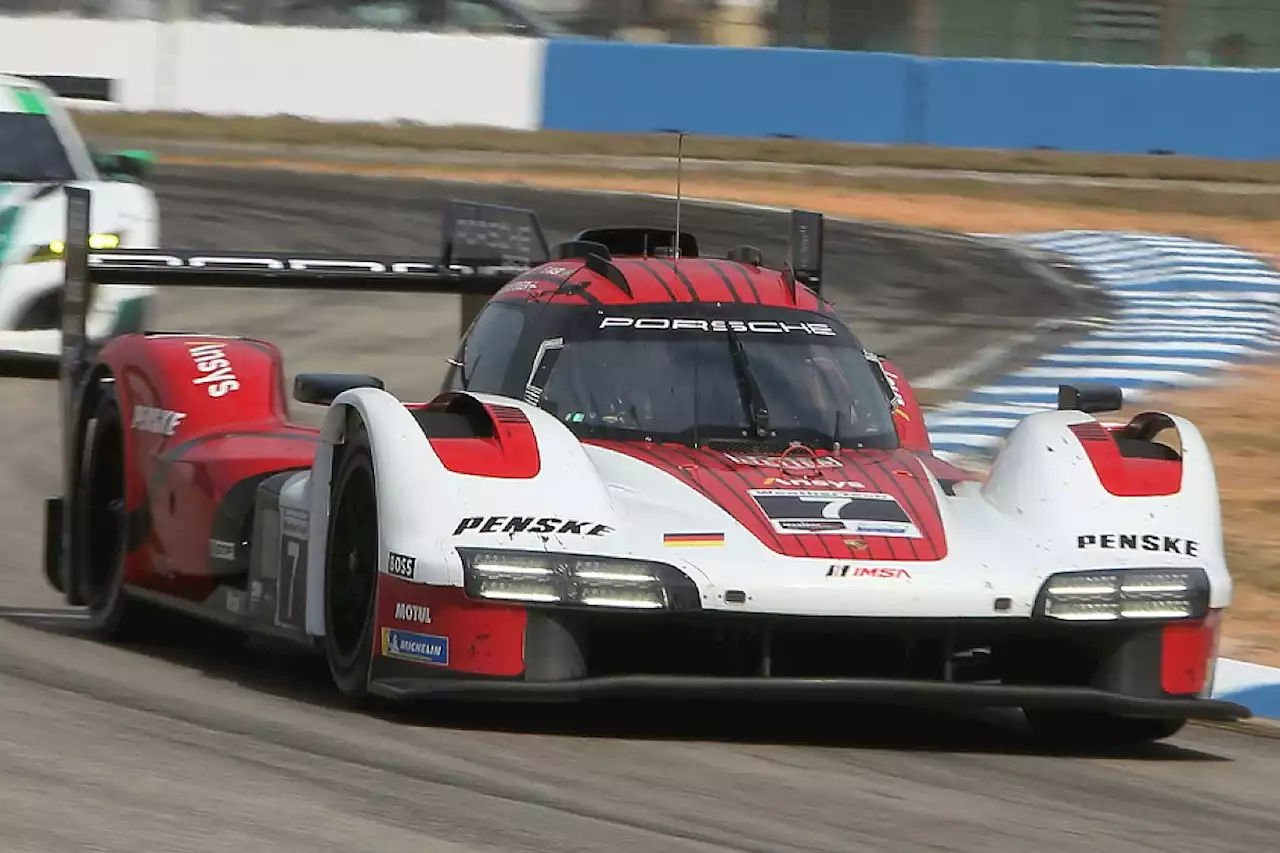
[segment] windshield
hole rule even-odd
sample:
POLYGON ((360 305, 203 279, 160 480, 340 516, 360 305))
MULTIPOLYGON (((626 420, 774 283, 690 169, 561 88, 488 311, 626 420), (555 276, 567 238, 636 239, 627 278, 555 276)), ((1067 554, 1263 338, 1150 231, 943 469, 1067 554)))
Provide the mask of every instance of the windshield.
POLYGON ((0 113, 0 180, 10 182, 57 182, 74 180, 74 174, 63 147, 52 124, 46 115, 19 113, 0 113))
POLYGON ((781 446, 797 441, 813 447, 830 448, 836 440, 845 447, 893 447, 898 441, 886 393, 858 343, 844 327, 819 314, 752 306, 683 306, 670 315, 590 312, 561 337, 543 341, 531 369, 525 398, 549 411, 582 437, 633 439, 687 443, 736 442, 781 446))

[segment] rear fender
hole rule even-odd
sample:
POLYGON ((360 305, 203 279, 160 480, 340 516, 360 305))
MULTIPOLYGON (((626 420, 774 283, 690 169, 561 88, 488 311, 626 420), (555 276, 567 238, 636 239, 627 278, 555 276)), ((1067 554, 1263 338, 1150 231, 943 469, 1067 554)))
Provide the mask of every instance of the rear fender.
MULTIPOLYGON (((152 501, 159 499, 167 459, 180 449, 202 440, 243 430, 259 430, 283 424, 287 417, 279 351, 269 344, 253 340, 197 335, 124 335, 109 342, 99 354, 98 383, 87 392, 83 417, 88 417, 102 382, 113 381, 125 430, 126 506, 130 514, 131 533, 164 532, 151 530, 152 501)), ((134 538, 126 569, 126 580, 136 582, 149 570, 147 553, 137 548, 143 543, 134 538)), ((157 539, 161 554, 167 549, 157 539)))
POLYGON ((422 406, 409 407, 385 390, 362 387, 344 392, 334 399, 321 428, 321 445, 313 465, 309 501, 308 599, 307 632, 319 637, 324 631, 323 590, 332 478, 354 413, 368 430, 379 506, 379 571, 386 574, 389 553, 413 558, 412 582, 459 587, 463 584, 462 568, 453 543, 484 541, 503 546, 575 550, 607 538, 619 524, 607 490, 575 435, 546 412, 507 397, 449 392, 422 406), (501 531, 505 521, 517 517, 553 518, 590 522, 585 531, 600 528, 595 535, 515 535, 501 531), (470 435, 428 433, 434 422, 429 413, 467 414, 474 426, 470 435))
POLYGON ((1089 414, 1077 411, 1048 411, 1027 416, 1011 431, 982 488, 983 497, 1001 512, 1015 518, 1031 532, 1040 546, 1055 551, 1061 568, 1180 567, 1201 566, 1208 572, 1212 587, 1211 608, 1228 606, 1233 591, 1226 563, 1218 488, 1210 452, 1199 428, 1184 418, 1163 413, 1146 413, 1133 420, 1134 435, 1144 432, 1143 425, 1164 425, 1176 432, 1181 451, 1179 458, 1154 458, 1151 448, 1121 451, 1114 438, 1124 427, 1107 429, 1089 414))

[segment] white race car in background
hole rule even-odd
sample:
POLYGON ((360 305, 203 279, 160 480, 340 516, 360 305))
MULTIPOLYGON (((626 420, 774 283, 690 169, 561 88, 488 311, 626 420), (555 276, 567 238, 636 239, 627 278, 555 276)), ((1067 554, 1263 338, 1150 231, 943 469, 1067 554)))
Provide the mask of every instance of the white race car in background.
MULTIPOLYGON (((89 149, 54 90, 37 80, 0 75, 0 340, 28 351, 58 352, 66 213, 64 185, 80 186, 90 190, 94 200, 90 244, 92 249, 155 248, 159 237, 158 205, 153 191, 137 182, 150 168, 150 158, 143 152, 96 154, 89 149)), ((97 339, 142 329, 152 287, 105 286, 97 290, 87 321, 89 337, 97 339)))

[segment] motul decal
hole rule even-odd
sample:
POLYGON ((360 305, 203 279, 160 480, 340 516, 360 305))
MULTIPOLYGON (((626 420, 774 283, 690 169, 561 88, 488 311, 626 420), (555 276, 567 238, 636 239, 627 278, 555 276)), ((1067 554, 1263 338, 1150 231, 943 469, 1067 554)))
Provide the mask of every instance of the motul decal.
POLYGON ((826 491, 752 490, 748 492, 779 533, 799 534, 868 535, 889 537, 922 538, 921 534, 901 504, 891 495, 879 493, 838 494, 826 491))
POLYGON ((205 387, 209 396, 215 398, 220 398, 237 390, 241 387, 231 362, 225 351, 226 343, 188 345, 188 351, 201 375, 197 376, 192 383, 198 387, 205 387))
POLYGON ((1142 535, 1136 534, 1089 534, 1077 536, 1078 549, 1137 550, 1178 554, 1188 556, 1198 556, 1199 543, 1194 540, 1151 534, 1142 535))
POLYGON ((911 575, 907 569, 897 568, 855 566, 847 564, 831 564, 828 569, 825 577, 834 578, 863 578, 894 579, 911 580, 911 575))
POLYGON ((396 602, 394 616, 396 620, 424 624, 432 624, 430 608, 423 605, 400 602, 396 602))
POLYGON ((556 517, 533 517, 482 516, 462 518, 452 534, 457 536, 467 532, 475 532, 485 534, 499 534, 532 533, 541 535, 566 534, 588 536, 602 536, 612 532, 613 528, 603 524, 586 521, 561 519, 556 517))

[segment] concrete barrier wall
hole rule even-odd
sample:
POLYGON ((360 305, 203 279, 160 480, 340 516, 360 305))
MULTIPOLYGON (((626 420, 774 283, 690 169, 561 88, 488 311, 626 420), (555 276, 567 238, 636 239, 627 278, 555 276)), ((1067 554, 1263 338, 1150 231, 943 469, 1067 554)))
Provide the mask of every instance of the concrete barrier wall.
POLYGON ((403 121, 442 125, 479 125, 531 130, 539 128, 545 42, 523 38, 455 36, 421 33, 269 27, 200 22, 90 21, 47 17, 39 18, 0 18, 0 73, 104 76, 119 81, 119 106, 124 109, 253 116, 286 114, 324 120, 357 121, 403 121))

